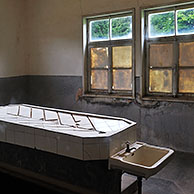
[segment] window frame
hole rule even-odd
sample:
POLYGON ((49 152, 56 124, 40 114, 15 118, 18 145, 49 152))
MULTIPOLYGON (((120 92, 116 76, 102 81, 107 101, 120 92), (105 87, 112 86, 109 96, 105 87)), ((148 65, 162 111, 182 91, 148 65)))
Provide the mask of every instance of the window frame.
MULTIPOLYGON (((84 94, 87 95, 103 96, 108 97, 114 96, 125 97, 134 98, 135 89, 134 85, 135 69, 135 57, 134 59, 135 53, 135 27, 134 23, 135 19, 134 9, 130 9, 132 10, 121 12, 108 14, 85 17, 84 17, 86 29, 85 30, 85 50, 84 81, 84 94), (93 21, 97 20, 106 19, 108 18, 109 20, 120 17, 124 17, 126 16, 132 16, 132 38, 127 39, 123 38, 119 39, 111 39, 111 27, 110 29, 111 21, 109 24, 109 40, 95 41, 90 41, 90 22, 93 21), (91 73, 92 69, 96 69, 91 67, 91 48, 96 48, 99 47, 108 47, 109 55, 109 59, 108 57, 109 62, 107 72, 108 70, 108 88, 107 90, 99 89, 95 89, 91 88, 91 73), (132 67, 127 68, 117 67, 119 68, 114 68, 112 62, 112 52, 114 46, 132 46, 132 67), (113 69, 131 69, 132 71, 132 76, 131 80, 132 86, 132 90, 115 90, 112 88, 113 84, 113 69)), ((101 68, 97 68, 95 68, 100 70, 101 68)), ((102 68, 103 69, 105 70, 107 68, 102 68)))
POLYGON ((178 34, 177 31, 177 11, 192 8, 190 9, 194 8, 194 4, 189 3, 191 4, 175 5, 169 5, 171 6, 153 8, 144 10, 144 40, 145 62, 145 95, 147 96, 160 97, 164 98, 167 97, 194 97, 194 93, 183 93, 179 92, 179 70, 185 68, 179 66, 179 43, 194 42, 194 33, 188 34, 178 34), (171 93, 159 92, 150 92, 149 89, 149 73, 150 59, 149 46, 152 44, 173 44, 173 60, 172 69, 172 91, 171 93), (149 22, 149 14, 167 12, 169 11, 174 11, 175 23, 175 34, 170 36, 149 37, 149 26, 148 28, 149 22))

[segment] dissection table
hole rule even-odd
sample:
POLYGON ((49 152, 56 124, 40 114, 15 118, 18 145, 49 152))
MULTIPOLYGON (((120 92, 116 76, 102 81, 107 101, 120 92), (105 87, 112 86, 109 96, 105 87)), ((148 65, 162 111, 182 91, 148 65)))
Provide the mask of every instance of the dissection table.
MULTIPOLYGON (((18 105, 10 105, 0 107, 0 159, 1 163, 16 167, 18 169, 24 169, 19 172, 30 172, 25 175, 28 176, 31 172, 40 175, 36 177, 48 177, 52 179, 64 182, 69 189, 76 188, 83 193, 107 193, 116 194, 121 192, 121 179, 122 171, 116 169, 108 170, 108 159, 116 153, 125 148, 126 140, 132 143, 136 141, 136 122, 127 119, 115 117, 92 114, 44 107, 36 106, 25 104, 18 105)), ((48 178, 39 178, 44 181, 48 178)))

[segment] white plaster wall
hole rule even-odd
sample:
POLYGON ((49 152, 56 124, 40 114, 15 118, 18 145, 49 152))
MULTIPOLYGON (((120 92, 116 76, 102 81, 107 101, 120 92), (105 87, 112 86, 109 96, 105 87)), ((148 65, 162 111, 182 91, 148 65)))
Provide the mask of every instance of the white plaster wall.
POLYGON ((82 22, 80 4, 80 0, 28 0, 28 39, 29 48, 28 63, 28 74, 35 75, 82 75, 82 22))
POLYGON ((0 0, 0 77, 4 77, 17 76, 26 74, 25 57, 25 51, 24 44, 25 40, 24 35, 24 0, 0 0))

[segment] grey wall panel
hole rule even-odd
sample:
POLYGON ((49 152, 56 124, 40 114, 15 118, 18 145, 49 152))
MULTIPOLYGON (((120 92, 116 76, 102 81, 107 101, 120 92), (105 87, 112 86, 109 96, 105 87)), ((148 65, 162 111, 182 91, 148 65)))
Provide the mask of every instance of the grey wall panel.
POLYGON ((0 78, 0 105, 4 105, 12 103, 19 103, 26 102, 27 97, 26 94, 27 89, 28 85, 27 81, 26 76, 18 76, 18 77, 0 78))
POLYGON ((80 76, 28 76, 27 78, 29 83, 27 93, 28 103, 33 104, 52 107, 70 109, 77 110, 79 106, 79 103, 76 103, 76 94, 78 90, 78 89, 82 87, 82 77, 80 76))

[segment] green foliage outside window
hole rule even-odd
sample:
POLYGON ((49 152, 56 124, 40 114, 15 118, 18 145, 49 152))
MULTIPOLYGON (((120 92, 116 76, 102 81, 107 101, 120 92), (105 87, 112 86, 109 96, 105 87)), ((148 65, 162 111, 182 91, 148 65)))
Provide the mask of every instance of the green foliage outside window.
POLYGON ((175 24, 174 13, 175 12, 165 12, 167 13, 155 14, 150 14, 150 18, 149 16, 150 22, 150 35, 153 36, 170 35, 174 33, 175 27, 174 22, 175 24))
POLYGON ((194 9, 189 9, 187 10, 181 10, 177 12, 177 19, 178 29, 178 33, 193 33, 194 31, 194 9))
POLYGON ((104 39, 108 39, 109 37, 109 20, 105 19, 107 20, 102 20, 92 21, 91 24, 91 39, 93 40, 104 39))
POLYGON ((132 34, 132 16, 126 16, 128 17, 124 17, 112 18, 111 20, 107 19, 102 20, 92 21, 90 26, 91 30, 90 32, 91 34, 91 40, 95 41, 96 40, 105 40, 110 39, 109 35, 110 25, 110 20, 112 23, 112 28, 111 26, 112 33, 112 37, 110 37, 115 39, 124 38, 131 38, 132 34))
POLYGON ((132 27, 131 29, 132 23, 132 18, 133 17, 130 16, 126 17, 116 18, 112 19, 112 36, 113 38, 122 37, 129 37, 132 32, 132 27))
MULTIPOLYGON (((175 22, 174 11, 169 11, 171 12, 167 12, 155 14, 151 14, 150 13, 149 18, 150 36, 157 36, 174 35, 175 33, 175 22)), ((182 9, 184 10, 179 10, 175 13, 177 13, 177 30, 178 34, 189 33, 194 33, 194 9, 182 9)))

